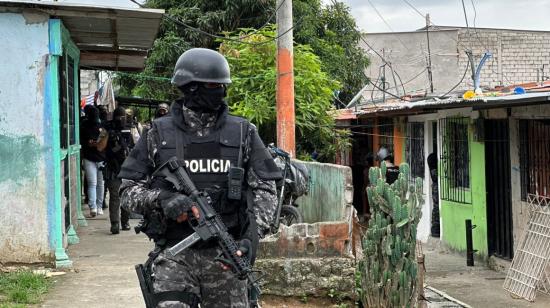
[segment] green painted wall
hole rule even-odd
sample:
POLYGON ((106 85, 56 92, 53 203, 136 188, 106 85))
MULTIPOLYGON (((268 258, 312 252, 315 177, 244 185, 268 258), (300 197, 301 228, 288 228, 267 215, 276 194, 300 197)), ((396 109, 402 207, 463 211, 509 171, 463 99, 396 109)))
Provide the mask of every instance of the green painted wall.
POLYGON ((454 202, 442 200, 440 202, 440 208, 443 233, 442 240, 449 246, 454 249, 461 251, 466 251, 465 219, 472 219, 472 224, 477 226, 473 231, 473 241, 474 249, 478 250, 477 254, 486 257, 488 253, 487 238, 487 221, 485 171, 485 148, 483 143, 473 141, 473 125, 469 125, 470 166, 470 182, 471 196, 472 200, 471 204, 462 204, 454 202))

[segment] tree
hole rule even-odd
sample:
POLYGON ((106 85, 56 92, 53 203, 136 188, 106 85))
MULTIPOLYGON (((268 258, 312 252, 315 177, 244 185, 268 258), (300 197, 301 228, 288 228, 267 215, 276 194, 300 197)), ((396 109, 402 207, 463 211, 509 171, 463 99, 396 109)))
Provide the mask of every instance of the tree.
MULTIPOLYGON (((249 36, 240 42, 232 41, 224 41, 220 47, 220 52, 226 56, 231 67, 233 84, 229 87, 228 96, 228 103, 233 113, 247 118, 257 125, 265 142, 276 141, 276 113, 275 106, 276 72, 275 64, 276 56, 275 32, 273 27, 268 27, 251 35, 250 31, 237 33, 241 36, 249 36)), ((297 132, 297 151, 299 156, 303 158, 308 157, 315 149, 320 155, 320 159, 326 161, 332 161, 337 150, 346 145, 346 139, 342 132, 335 130, 333 118, 330 113, 332 109, 332 92, 340 87, 339 83, 331 78, 327 73, 323 71, 320 59, 314 54, 309 46, 297 44, 294 48, 296 118, 297 132)))
MULTIPOLYGON (((170 77, 178 56, 189 48, 200 47, 217 49, 221 41, 203 33, 222 35, 241 29, 257 29, 275 21, 276 0, 149 0, 144 4, 148 7, 165 9, 166 13, 189 26, 201 29, 202 33, 167 18, 163 19, 159 35, 147 60, 144 72, 136 77, 119 75, 118 80, 122 85, 121 92, 125 95, 133 95, 150 98, 169 100, 176 98, 179 93, 164 80, 144 77, 149 76, 170 77)), ((361 34, 356 28, 356 24, 347 7, 341 2, 324 7, 319 0, 294 0, 294 35, 296 43, 311 46, 312 52, 320 58, 323 71, 327 72, 331 78, 339 81, 342 88, 334 89, 340 101, 347 102, 365 85, 366 79, 363 73, 368 63, 367 57, 357 45, 361 34)))
POLYGON ((320 0, 294 0, 294 22, 298 25, 295 30, 294 38, 297 43, 310 45, 313 51, 321 60, 323 69, 333 78, 339 81, 342 86, 337 94, 338 99, 345 103, 349 102, 353 97, 367 82, 364 72, 369 63, 368 59, 365 53, 358 45, 361 35, 357 28, 354 18, 351 16, 349 8, 342 2, 336 2, 323 7, 320 0))

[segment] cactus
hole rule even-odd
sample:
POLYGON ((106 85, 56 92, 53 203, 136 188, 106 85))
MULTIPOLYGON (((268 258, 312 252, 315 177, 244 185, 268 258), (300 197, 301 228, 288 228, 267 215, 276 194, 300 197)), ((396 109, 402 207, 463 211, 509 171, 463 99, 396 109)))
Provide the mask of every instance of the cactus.
POLYGON ((407 164, 401 164, 399 177, 392 185, 387 184, 385 176, 386 167, 384 162, 380 168, 374 167, 369 170, 369 178, 371 186, 367 188, 368 199, 371 210, 371 219, 368 224, 368 228, 363 237, 363 242, 364 257, 359 262, 361 289, 360 296, 364 307, 414 307, 416 303, 416 282, 418 270, 416 260, 416 235, 417 225, 421 215, 421 205, 423 201, 422 179, 416 179, 414 186, 409 182, 410 168, 407 164))

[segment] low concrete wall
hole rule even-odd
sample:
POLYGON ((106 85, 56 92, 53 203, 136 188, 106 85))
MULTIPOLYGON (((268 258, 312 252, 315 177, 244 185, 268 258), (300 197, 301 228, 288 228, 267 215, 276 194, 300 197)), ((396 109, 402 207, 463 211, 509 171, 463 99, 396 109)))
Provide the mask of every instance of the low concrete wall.
POLYGON ((349 167, 331 164, 311 163, 306 163, 311 176, 310 193, 306 196, 300 197, 297 202, 306 222, 288 227, 282 225, 278 233, 261 240, 258 252, 257 269, 267 274, 263 281, 263 293, 280 296, 314 296, 321 297, 335 292, 343 297, 354 298, 355 247, 360 247, 358 230, 353 228, 357 218, 353 203, 353 191, 351 171, 349 167))

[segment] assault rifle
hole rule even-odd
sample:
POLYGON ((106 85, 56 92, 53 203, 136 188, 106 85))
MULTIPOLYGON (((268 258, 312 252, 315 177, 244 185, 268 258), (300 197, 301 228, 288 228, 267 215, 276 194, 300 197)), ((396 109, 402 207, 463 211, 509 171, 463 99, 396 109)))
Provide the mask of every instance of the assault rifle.
POLYGON ((168 254, 175 256, 200 240, 204 241, 208 241, 212 239, 216 240, 222 252, 216 259, 231 268, 232 272, 241 280, 248 279, 248 285, 249 299, 251 307, 258 307, 257 302, 260 295, 260 288, 253 272, 249 259, 245 256, 238 256, 237 252, 239 248, 236 242, 228 232, 227 228, 215 211, 208 200, 208 196, 204 193, 199 192, 187 172, 178 162, 177 158, 173 157, 157 169, 152 176, 162 177, 173 185, 177 191, 188 196, 196 203, 200 214, 198 219, 189 213, 189 223, 195 232, 172 247, 167 250, 168 254))

